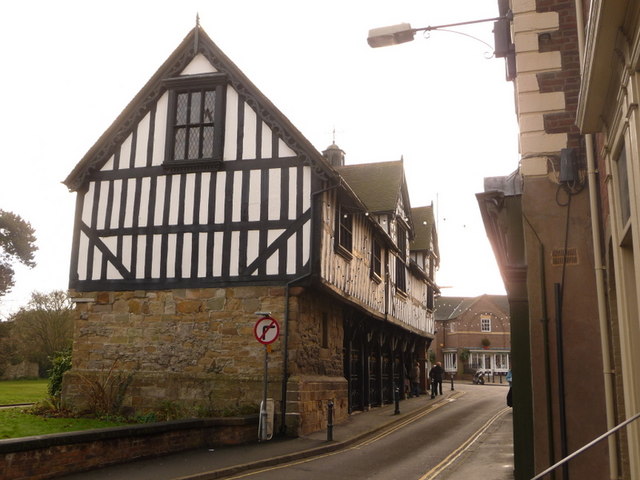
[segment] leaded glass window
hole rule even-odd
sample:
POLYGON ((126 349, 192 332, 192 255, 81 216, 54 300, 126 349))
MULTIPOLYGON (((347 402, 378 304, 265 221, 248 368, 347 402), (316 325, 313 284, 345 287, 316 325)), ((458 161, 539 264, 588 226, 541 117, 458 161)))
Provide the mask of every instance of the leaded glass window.
POLYGON ((214 136, 215 125, 214 121, 215 101, 215 90, 204 90, 177 93, 174 133, 174 160, 178 161, 187 160, 193 161, 213 158, 214 136))
POLYGON ((166 82, 172 87, 169 91, 169 119, 167 129, 167 163, 176 166, 198 164, 222 160, 226 87, 226 77, 216 74, 209 75, 170 79, 166 82))

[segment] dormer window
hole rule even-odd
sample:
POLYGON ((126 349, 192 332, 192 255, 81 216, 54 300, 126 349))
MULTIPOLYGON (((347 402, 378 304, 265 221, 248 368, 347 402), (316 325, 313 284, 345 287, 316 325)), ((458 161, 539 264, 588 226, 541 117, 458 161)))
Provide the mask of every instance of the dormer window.
POLYGON ((197 167, 211 168, 219 166, 223 155, 224 127, 224 120, 226 97, 226 76, 219 74, 209 74, 175 78, 165 81, 169 87, 169 103, 165 160, 165 165, 174 168, 197 167))

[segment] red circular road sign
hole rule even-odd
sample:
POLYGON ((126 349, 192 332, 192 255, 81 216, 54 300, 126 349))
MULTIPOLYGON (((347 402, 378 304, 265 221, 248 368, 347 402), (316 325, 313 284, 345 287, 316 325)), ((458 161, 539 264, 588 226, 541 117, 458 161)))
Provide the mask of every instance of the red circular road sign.
POLYGON ((255 323, 254 330, 254 334, 257 340, 261 343, 266 345, 274 342, 278 338, 279 334, 279 325, 276 320, 269 316, 264 316, 255 323))

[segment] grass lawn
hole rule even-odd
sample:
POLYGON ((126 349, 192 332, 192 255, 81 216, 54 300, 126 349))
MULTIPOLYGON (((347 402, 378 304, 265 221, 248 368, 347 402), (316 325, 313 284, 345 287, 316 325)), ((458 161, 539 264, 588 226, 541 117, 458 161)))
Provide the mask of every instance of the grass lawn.
POLYGON ((37 379, 35 380, 12 380, 0 381, 0 405, 27 403, 32 403, 40 401, 47 397, 47 393, 48 379, 37 379))
POLYGON ((24 408, 8 408, 4 409, 0 409, 0 439, 16 438, 23 437, 76 431, 124 425, 127 423, 121 422, 109 422, 96 419, 80 418, 51 418, 43 417, 26 413, 24 408))
MULTIPOLYGON (((38 435, 67 432, 124 425, 125 423, 103 421, 98 419, 80 418, 51 418, 29 414, 24 407, 0 409, 0 439, 15 438, 38 435)), ((0 405, 27 403, 34 403, 46 399, 48 395, 47 390, 48 380, 44 379, 30 380, 0 381, 0 405)))

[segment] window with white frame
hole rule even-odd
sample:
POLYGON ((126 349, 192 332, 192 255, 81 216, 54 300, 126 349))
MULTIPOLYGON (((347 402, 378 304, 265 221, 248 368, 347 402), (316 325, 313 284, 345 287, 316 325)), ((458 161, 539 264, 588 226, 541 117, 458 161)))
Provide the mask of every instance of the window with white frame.
POLYGON ((478 353, 471 353, 469 361, 470 368, 477 370, 479 369, 483 370, 491 368, 490 356, 488 354, 478 353))
POLYGON ((497 353, 494 358, 495 370, 498 371, 508 371, 510 367, 509 366, 509 355, 506 353, 497 353))
POLYGON ((484 332, 491 332, 491 317, 489 316, 482 316, 481 319, 481 331, 484 332))
POLYGON ((445 371, 450 372, 456 372, 457 370, 457 353, 455 352, 445 352, 444 355, 444 365, 445 371))

